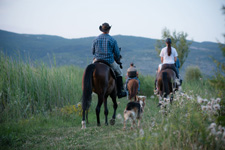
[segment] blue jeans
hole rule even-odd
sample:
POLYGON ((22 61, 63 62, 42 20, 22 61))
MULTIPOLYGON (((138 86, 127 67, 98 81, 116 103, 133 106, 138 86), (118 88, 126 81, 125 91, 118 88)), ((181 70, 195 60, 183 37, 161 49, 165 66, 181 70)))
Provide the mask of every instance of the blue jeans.
POLYGON ((128 91, 127 86, 128 83, 130 79, 134 79, 138 80, 138 92, 140 92, 140 79, 139 81, 138 77, 130 78, 128 77, 126 81, 126 91, 128 91))

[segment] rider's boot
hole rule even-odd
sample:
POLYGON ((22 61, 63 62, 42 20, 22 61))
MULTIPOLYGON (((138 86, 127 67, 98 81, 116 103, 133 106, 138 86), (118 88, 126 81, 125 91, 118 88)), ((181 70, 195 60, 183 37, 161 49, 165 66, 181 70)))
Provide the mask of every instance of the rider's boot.
POLYGON ((122 76, 118 76, 120 77, 117 77, 117 94, 118 98, 126 97, 127 95, 127 94, 124 90, 122 76))

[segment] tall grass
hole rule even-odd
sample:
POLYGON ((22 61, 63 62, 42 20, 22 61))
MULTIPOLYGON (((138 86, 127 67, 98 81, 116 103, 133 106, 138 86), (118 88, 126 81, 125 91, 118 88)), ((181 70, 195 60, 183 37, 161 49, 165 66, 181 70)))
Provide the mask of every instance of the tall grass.
POLYGON ((83 70, 73 66, 55 67, 48 67, 44 64, 38 65, 31 63, 26 63, 26 64, 19 60, 13 60, 1 53, 0 60, 0 101, 1 119, 15 119, 27 117, 31 115, 36 114, 43 113, 47 111, 51 111, 57 107, 61 107, 68 104, 75 104, 79 102, 82 94, 81 86, 83 70))
MULTIPOLYGON (((95 108, 97 104, 97 97, 94 93, 89 115, 89 123, 86 130, 80 130, 81 126, 81 118, 78 113, 73 111, 78 109, 75 104, 79 102, 82 94, 81 85, 83 69, 77 68, 73 66, 55 67, 49 67, 44 64, 25 63, 13 60, 1 53, 0 68, 0 148, 5 149, 9 148, 16 149, 28 149, 32 148, 37 149, 131 149, 223 149, 225 144, 221 143, 221 134, 212 134, 208 128, 210 123, 214 123, 220 124, 221 121, 217 119, 221 110, 208 112, 202 109, 201 104, 197 100, 199 96, 210 101, 217 98, 218 94, 208 81, 204 79, 199 80, 184 80, 182 93, 175 94, 173 104, 161 108, 157 107, 159 98, 155 96, 153 98, 154 77, 140 75, 139 78, 141 82, 141 94, 146 95, 147 97, 144 113, 141 123, 142 129, 138 129, 122 131, 123 125, 123 112, 128 102, 125 98, 117 99, 118 105, 116 123, 114 126, 104 126, 104 107, 102 107, 100 116, 102 125, 101 127, 96 127, 96 123, 95 108)), ((111 117, 113 112, 112 102, 109 97, 108 101, 109 117, 111 117)), ((215 129, 219 132, 219 125, 215 129)))

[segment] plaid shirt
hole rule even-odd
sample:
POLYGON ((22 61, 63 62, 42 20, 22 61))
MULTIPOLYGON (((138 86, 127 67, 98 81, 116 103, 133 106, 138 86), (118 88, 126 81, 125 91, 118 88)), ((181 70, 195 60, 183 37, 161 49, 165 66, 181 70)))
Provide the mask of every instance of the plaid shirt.
POLYGON ((120 53, 116 40, 113 38, 108 34, 102 34, 98 36, 93 42, 92 48, 92 52, 95 58, 98 60, 100 59, 105 61, 111 64, 114 62, 114 54, 116 60, 119 60, 120 54, 120 53))

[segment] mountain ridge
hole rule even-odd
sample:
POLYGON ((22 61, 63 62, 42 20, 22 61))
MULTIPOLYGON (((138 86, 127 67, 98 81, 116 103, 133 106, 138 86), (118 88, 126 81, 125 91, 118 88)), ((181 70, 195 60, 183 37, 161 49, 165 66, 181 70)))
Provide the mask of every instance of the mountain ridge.
MULTIPOLYGON (((69 39, 55 35, 35 34, 21 34, 8 31, 0 30, 0 50, 10 56, 14 56, 18 51, 22 56, 29 56, 33 60, 43 61, 48 64, 54 57, 56 61, 56 66, 69 65, 75 65, 84 68, 91 62, 93 57, 91 51, 92 42, 97 36, 88 37, 76 38, 69 39)), ((158 39, 154 39, 143 37, 123 35, 116 35, 112 37, 114 37, 117 41, 118 44, 122 49, 121 53, 123 57, 122 61, 124 68, 123 70, 124 74, 129 66, 130 62, 134 62, 138 69, 140 73, 147 75, 147 74, 154 75, 157 67, 160 62, 160 59, 155 49, 155 44, 158 39)), ((185 71, 188 66, 198 66, 203 73, 208 76, 212 76, 215 69, 215 65, 211 57, 215 58, 220 61, 224 61, 224 59, 217 43, 205 41, 203 42, 197 42, 193 41, 192 45, 190 47, 190 51, 189 55, 184 64, 181 70, 181 74, 184 75, 185 71)))

